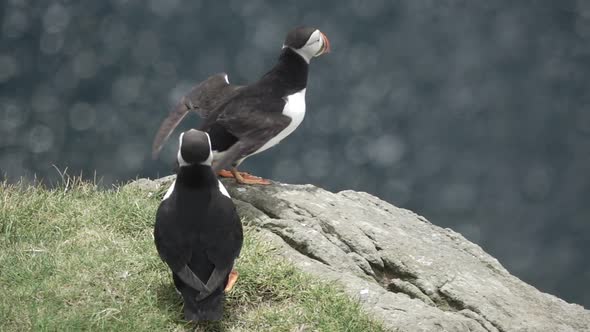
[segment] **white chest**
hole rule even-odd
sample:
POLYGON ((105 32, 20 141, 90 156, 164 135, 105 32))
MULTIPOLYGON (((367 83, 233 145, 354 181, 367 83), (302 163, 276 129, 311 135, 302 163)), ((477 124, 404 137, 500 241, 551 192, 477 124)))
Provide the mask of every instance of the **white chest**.
POLYGON ((282 140, 289 135, 299 126, 303 119, 305 115, 306 104, 305 103, 305 95, 306 89, 302 89, 302 90, 294 94, 290 95, 286 98, 286 103, 283 110, 283 115, 290 117, 291 121, 288 126, 284 129, 277 135, 264 144, 261 148, 257 150, 254 154, 261 152, 277 144, 282 140))

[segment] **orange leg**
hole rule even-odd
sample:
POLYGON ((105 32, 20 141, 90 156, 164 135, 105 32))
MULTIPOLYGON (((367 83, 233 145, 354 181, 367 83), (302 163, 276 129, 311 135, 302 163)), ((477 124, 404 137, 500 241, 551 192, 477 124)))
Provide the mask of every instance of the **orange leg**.
POLYGON ((239 172, 234 166, 230 171, 224 170, 219 171, 218 174, 219 176, 228 178, 231 177, 235 178, 237 183, 244 184, 251 184, 268 185, 272 183, 270 181, 250 174, 246 172, 239 172))
POLYGON ((239 274, 235 269, 234 270, 233 268, 228 277, 228 281, 226 286, 224 290, 225 293, 230 292, 237 281, 239 274))
POLYGON ((230 178, 234 177, 232 173, 229 171, 225 170, 221 170, 217 172, 218 176, 226 178, 230 178))

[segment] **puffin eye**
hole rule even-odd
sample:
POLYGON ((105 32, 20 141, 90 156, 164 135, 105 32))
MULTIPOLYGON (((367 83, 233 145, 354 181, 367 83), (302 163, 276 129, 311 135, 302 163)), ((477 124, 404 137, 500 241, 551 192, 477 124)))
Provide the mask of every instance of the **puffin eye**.
POLYGON ((319 42, 321 40, 319 39, 316 40, 308 44, 308 46, 310 46, 314 44, 319 42))

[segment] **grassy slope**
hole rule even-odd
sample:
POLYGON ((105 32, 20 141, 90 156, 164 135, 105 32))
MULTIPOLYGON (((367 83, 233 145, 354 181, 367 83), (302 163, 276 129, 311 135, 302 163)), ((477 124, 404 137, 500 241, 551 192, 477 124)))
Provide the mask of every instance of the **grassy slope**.
MULTIPOLYGON (((105 191, 97 190, 92 184, 75 182, 54 190, 47 190, 40 187, 11 186, 0 183, 0 331, 55 330, 179 331, 194 330, 195 326, 182 320, 180 298, 174 291, 169 273, 157 255, 153 242, 152 230, 155 212, 161 195, 148 197, 147 193, 125 188, 120 190, 105 191)), ((314 280, 272 255, 272 248, 256 240, 255 230, 246 229, 245 244, 237 266, 241 277, 227 300, 225 318, 222 322, 197 325, 197 330, 206 331, 226 330, 234 331, 382 331, 382 327, 365 316, 357 304, 348 298, 337 288, 314 280)))

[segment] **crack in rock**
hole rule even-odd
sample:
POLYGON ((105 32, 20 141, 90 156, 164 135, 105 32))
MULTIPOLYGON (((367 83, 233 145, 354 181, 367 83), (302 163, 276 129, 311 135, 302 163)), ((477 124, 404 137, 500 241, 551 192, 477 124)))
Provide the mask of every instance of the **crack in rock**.
MULTIPOLYGON (((442 300, 444 304, 448 305, 448 307, 455 311, 459 312, 464 314, 465 311, 471 312, 478 317, 477 321, 481 323, 482 321, 493 327, 496 331, 501 332, 506 332, 503 328, 496 323, 486 318, 478 309, 471 306, 467 305, 462 301, 445 292, 444 288, 447 284, 452 283, 454 279, 448 282, 447 282, 438 289, 437 293, 442 300)), ((489 330, 489 327, 484 326, 485 328, 489 330)))
POLYGON ((278 235, 282 240, 292 248, 303 255, 312 259, 320 263, 329 266, 331 265, 320 257, 316 256, 309 251, 309 250, 304 244, 298 243, 294 241, 289 237, 285 235, 281 232, 275 230, 277 229, 269 228, 273 233, 274 234, 278 235))
POLYGON ((487 320, 480 315, 468 309, 464 309, 459 312, 461 314, 478 322, 486 331, 491 332, 502 332, 502 330, 500 330, 487 320))
POLYGON ((387 290, 393 292, 399 293, 403 293, 407 295, 411 298, 416 298, 431 306, 436 306, 436 304, 425 294, 417 286, 410 282, 400 279, 391 279, 389 284, 387 286, 387 290))

